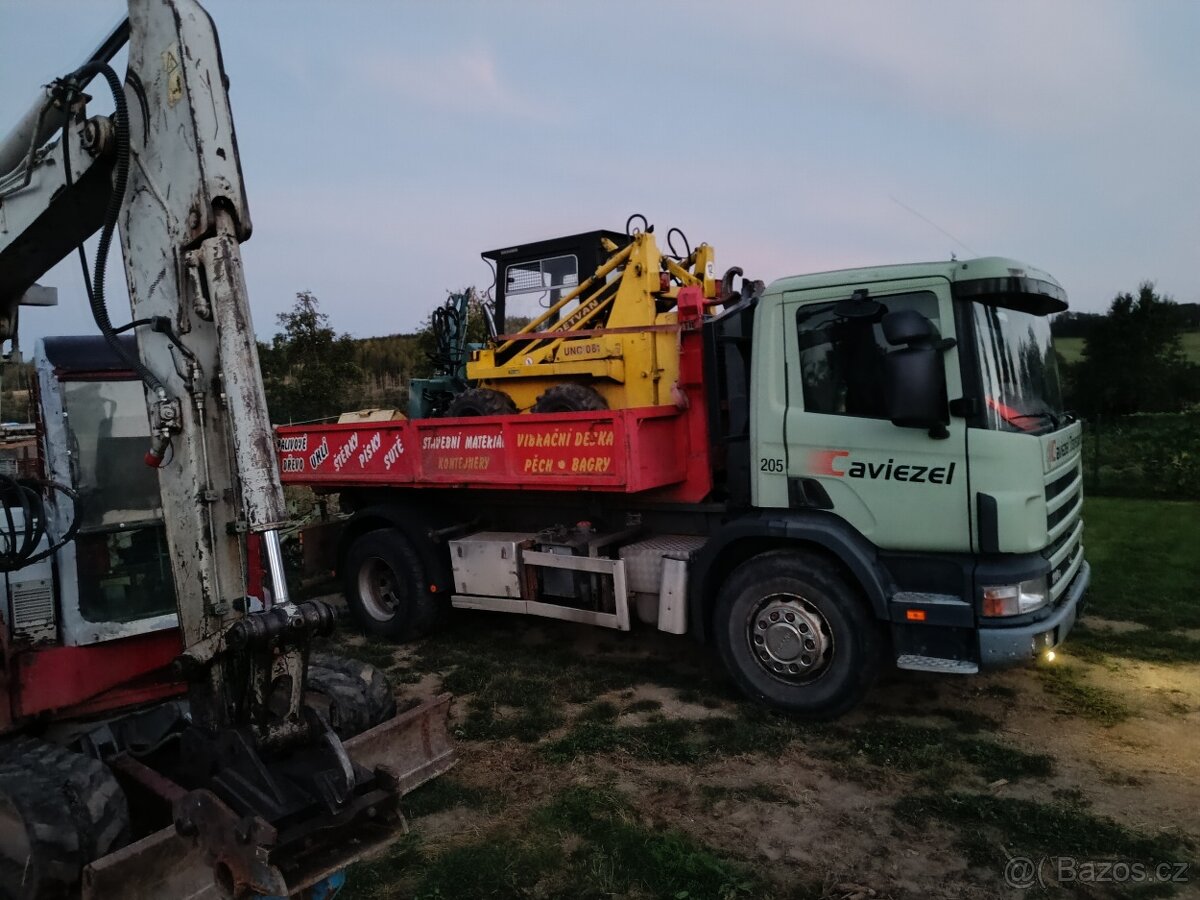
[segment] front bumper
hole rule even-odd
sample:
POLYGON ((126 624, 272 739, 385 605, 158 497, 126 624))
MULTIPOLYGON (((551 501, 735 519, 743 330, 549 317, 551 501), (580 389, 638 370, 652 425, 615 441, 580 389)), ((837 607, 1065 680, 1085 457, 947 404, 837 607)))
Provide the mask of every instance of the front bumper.
POLYGON ((1029 663, 1040 651, 1060 645, 1075 624, 1081 603, 1090 583, 1090 565, 1084 560, 1063 601, 1051 616, 1030 624, 1016 627, 983 627, 979 629, 980 663, 982 669, 993 669, 1029 663))

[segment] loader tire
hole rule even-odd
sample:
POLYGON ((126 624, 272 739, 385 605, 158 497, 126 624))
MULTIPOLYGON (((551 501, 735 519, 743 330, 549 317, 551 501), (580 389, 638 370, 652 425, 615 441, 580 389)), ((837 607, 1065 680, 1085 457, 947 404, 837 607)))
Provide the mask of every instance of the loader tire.
POLYGON ((517 409, 512 399, 506 394, 500 391, 484 388, 472 388, 457 395, 448 406, 446 413, 448 418, 506 415, 516 414, 517 409))
POLYGON ((49 781, 30 768, 16 763, 0 763, 0 899, 5 900, 56 900, 70 896, 79 879, 85 862, 71 808, 63 794, 49 781))
POLYGON ((94 758, 69 750, 62 746, 27 736, 20 736, 2 744, 0 759, 32 772, 64 801, 68 810, 82 865, 100 858, 127 844, 130 832, 130 816, 127 800, 118 782, 108 767, 94 758))
POLYGON ((396 713, 396 701, 392 685, 385 674, 377 667, 359 660, 328 653, 314 653, 311 658, 311 666, 321 670, 328 670, 340 673, 350 678, 359 687, 369 722, 368 727, 373 727, 394 717, 396 713))
POLYGON ((608 405, 604 398, 593 388, 580 384, 566 383, 549 388, 537 398, 532 409, 534 413, 556 413, 567 412, 600 411, 608 409, 608 405))

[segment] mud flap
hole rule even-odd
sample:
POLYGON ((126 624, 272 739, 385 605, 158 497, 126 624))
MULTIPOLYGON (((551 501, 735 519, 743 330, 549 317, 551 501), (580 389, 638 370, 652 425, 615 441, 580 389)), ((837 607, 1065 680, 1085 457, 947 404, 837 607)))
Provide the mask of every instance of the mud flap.
MULTIPOLYGON (((172 825, 87 865, 83 874, 81 900, 96 900, 118 896, 126 900, 155 900, 169 896, 185 900, 216 900, 248 892, 297 897, 362 857, 373 854, 398 839, 407 830, 402 816, 377 817, 369 806, 351 821, 332 828, 315 821, 305 840, 303 853, 281 864, 272 853, 273 828, 257 819, 253 832, 210 792, 196 791, 186 795, 204 808, 203 826, 191 837, 182 836, 172 825)), ((374 772, 379 783, 396 799, 452 768, 458 758, 448 732, 449 694, 444 694, 346 741, 344 747, 355 764, 374 772)))

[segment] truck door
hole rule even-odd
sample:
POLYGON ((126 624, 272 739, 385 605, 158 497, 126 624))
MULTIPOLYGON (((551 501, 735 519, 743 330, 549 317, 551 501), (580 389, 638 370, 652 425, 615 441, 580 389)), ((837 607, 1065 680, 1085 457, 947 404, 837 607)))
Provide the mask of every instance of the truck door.
MULTIPOLYGON (((788 506, 828 508, 848 522, 879 548, 894 551, 970 552, 965 419, 950 417, 947 437, 933 438, 926 429, 896 426, 886 417, 884 356, 891 350, 878 323, 835 315, 835 305, 863 288, 889 311, 914 308, 932 321, 942 337, 954 337, 954 319, 948 283, 940 277, 816 289, 784 294, 783 312, 786 396, 782 441, 788 506)), ((944 353, 948 399, 963 396, 956 347, 944 353)), ((754 464, 759 478, 779 461, 761 459, 754 464)))

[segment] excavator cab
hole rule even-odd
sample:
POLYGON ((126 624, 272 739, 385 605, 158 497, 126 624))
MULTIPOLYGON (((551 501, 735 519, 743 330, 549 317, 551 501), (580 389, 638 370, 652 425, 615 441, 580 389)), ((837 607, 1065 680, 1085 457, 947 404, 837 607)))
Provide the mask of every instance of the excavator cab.
MULTIPOLYGON (((61 630, 64 644, 83 646, 117 638, 177 627, 174 584, 155 472, 142 460, 150 435, 143 384, 100 336, 44 338, 35 350, 36 395, 43 463, 48 479, 71 486, 73 495, 56 491, 47 505, 48 538, 54 542, 74 527, 74 540, 65 544, 55 556, 57 604, 49 605, 37 627, 61 630)), ((19 585, 40 580, 36 565, 9 574, 10 591, 21 592, 19 585)), ((136 352, 132 336, 123 337, 131 352, 136 352)))

